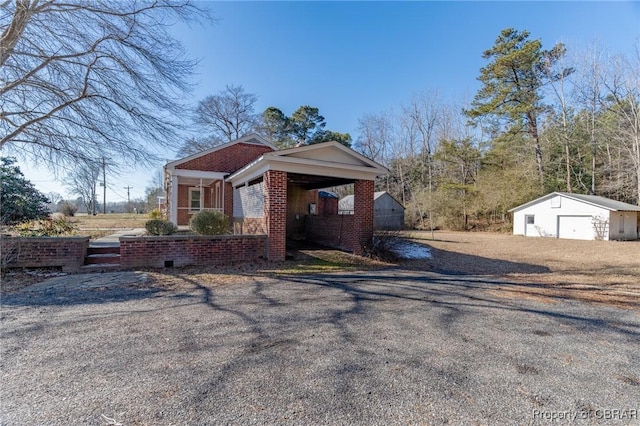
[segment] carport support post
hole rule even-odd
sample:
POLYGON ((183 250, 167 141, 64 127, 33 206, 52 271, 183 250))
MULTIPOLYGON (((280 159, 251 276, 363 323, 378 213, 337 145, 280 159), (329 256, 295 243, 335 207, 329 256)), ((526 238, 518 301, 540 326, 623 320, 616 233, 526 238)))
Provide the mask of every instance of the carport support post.
POLYGON ((286 254, 286 224, 287 202, 287 172, 270 170, 264 174, 265 210, 265 218, 267 233, 267 259, 273 261, 280 261, 285 260, 286 254))
POLYGON ((364 255, 364 247, 370 246, 373 236, 373 219, 374 187, 374 182, 370 180, 356 180, 354 183, 354 231, 353 252, 357 255, 364 255))

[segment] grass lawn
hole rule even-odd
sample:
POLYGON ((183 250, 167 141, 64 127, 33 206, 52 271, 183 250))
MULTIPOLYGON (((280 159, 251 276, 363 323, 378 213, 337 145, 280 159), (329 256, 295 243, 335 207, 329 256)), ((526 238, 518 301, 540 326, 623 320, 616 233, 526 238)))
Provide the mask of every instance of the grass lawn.
POLYGON ((77 225, 80 230, 108 230, 121 229, 144 228, 144 224, 151 218, 146 214, 120 213, 109 213, 105 214, 98 214, 95 216, 84 214, 77 214, 70 220, 77 225))
POLYGON ((438 231, 432 240, 430 232, 407 231, 405 235, 416 241, 431 247, 433 258, 425 262, 424 267, 436 271, 480 275, 490 275, 516 282, 541 284, 539 286, 515 287, 509 291, 514 297, 536 297, 543 295, 593 301, 606 301, 614 303, 631 304, 640 308, 640 241, 586 241, 551 238, 530 238, 505 234, 477 232, 452 232, 438 231))

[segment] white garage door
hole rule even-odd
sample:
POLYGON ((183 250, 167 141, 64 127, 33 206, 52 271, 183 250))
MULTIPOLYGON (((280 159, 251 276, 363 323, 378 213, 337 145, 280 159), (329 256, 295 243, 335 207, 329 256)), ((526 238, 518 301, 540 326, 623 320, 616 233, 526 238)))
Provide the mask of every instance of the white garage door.
POLYGON ((558 237, 561 238, 571 239, 590 240, 594 240, 594 229, 591 216, 558 216, 558 237))

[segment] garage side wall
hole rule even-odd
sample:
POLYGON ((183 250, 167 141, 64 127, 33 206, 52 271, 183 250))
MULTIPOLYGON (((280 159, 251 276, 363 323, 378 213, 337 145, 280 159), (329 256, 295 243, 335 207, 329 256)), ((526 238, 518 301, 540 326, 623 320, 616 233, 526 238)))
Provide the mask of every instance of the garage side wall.
POLYGON ((629 212, 615 211, 610 213, 609 240, 634 240, 639 238, 638 231, 638 212, 629 212))
MULTIPOLYGON (((514 235, 524 235, 530 237, 558 237, 584 239, 596 239, 596 234, 593 224, 593 218, 599 218, 606 222, 609 218, 609 210, 563 197, 556 196, 514 212, 513 219, 514 235), (533 216, 533 224, 527 224, 527 216, 533 216), (557 227, 560 222, 564 228, 560 231, 557 227)), ((603 237, 606 241, 609 237, 608 226, 605 227, 603 237)))

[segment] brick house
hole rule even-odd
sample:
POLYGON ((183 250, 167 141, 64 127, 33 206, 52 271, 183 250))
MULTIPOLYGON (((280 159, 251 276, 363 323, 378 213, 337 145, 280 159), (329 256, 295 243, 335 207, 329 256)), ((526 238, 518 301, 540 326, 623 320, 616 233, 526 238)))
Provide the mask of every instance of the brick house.
POLYGON ((164 169, 168 218, 176 225, 187 225, 191 216, 196 212, 205 209, 216 210, 228 215, 234 234, 267 234, 267 257, 271 260, 284 260, 287 240, 304 239, 361 254, 365 245, 370 241, 373 231, 373 190, 375 177, 388 173, 387 169, 362 155, 336 142, 331 142, 280 150, 257 135, 251 134, 236 140, 166 164, 164 169), (337 215, 337 209, 324 204, 336 201, 319 195, 318 189, 354 183, 354 215, 337 215))

